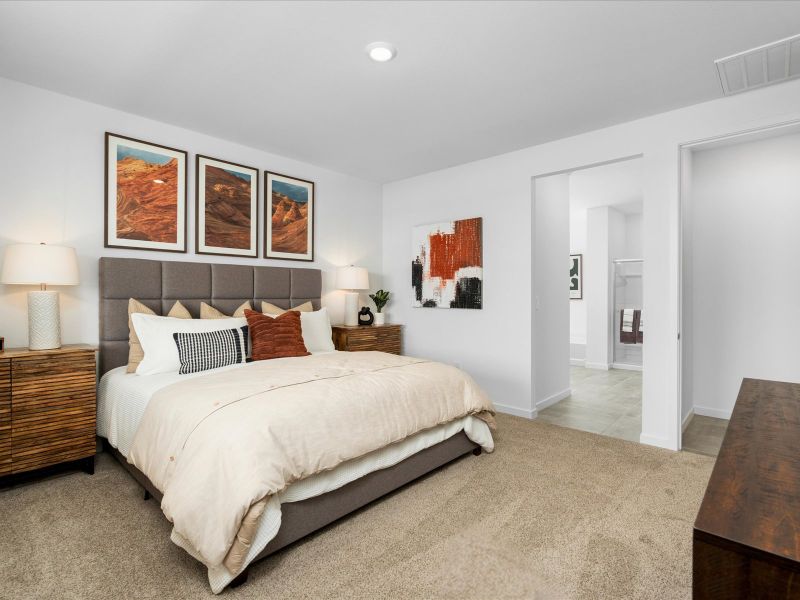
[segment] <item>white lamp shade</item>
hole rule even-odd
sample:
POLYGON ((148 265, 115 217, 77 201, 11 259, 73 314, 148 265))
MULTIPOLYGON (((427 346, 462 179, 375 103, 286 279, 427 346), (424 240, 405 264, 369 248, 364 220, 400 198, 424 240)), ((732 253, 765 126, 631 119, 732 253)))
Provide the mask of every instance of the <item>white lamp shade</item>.
POLYGON ((364 290, 369 289, 368 271, 366 268, 351 266, 337 268, 336 275, 336 286, 338 289, 353 290, 364 290))
POLYGON ((0 283, 7 284, 38 285, 42 284, 55 285, 77 285, 79 281, 77 258, 74 248, 41 244, 14 244, 6 247, 0 279, 0 283))

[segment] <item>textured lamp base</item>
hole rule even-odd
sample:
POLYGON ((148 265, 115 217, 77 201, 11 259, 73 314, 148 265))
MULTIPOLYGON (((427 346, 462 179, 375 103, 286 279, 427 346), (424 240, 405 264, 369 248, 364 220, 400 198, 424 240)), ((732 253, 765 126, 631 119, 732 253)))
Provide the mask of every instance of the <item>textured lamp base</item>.
POLYGON ((59 296, 57 291, 33 291, 28 293, 29 350, 42 350, 59 348, 61 346, 59 296))
POLYGON ((358 302, 359 294, 355 292, 345 292, 345 326, 353 326, 358 325, 358 302))

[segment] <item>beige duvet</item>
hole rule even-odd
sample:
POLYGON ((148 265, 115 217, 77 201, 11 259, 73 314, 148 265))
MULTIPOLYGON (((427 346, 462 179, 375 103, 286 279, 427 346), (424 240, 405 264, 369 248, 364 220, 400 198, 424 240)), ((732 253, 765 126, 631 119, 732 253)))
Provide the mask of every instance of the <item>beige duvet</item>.
POLYGON ((190 543, 207 566, 224 565, 233 575, 240 570, 268 497, 294 482, 401 440, 420 431, 473 413, 493 425, 491 401, 466 373, 448 365, 376 352, 339 353, 255 362, 239 368, 212 373, 167 386, 152 395, 127 458, 163 492, 162 509, 178 534, 190 543))

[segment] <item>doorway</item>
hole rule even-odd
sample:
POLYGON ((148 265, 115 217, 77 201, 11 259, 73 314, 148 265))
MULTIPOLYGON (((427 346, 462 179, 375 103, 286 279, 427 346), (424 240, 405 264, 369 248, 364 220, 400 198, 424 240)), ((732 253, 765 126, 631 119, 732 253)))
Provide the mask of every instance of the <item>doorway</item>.
POLYGON ((533 280, 534 284, 534 384, 537 413, 542 420, 554 424, 638 442, 641 434, 642 379, 645 320, 642 310, 642 280, 646 271, 642 249, 642 160, 641 156, 534 178, 533 280), (569 287, 565 276, 567 259, 569 263, 569 287))
POLYGON ((682 449, 716 456, 743 377, 800 382, 794 339, 800 334, 800 316, 794 305, 800 287, 794 263, 800 247, 794 224, 800 217, 800 168, 800 125, 789 125, 692 144, 681 148, 681 397, 682 449))

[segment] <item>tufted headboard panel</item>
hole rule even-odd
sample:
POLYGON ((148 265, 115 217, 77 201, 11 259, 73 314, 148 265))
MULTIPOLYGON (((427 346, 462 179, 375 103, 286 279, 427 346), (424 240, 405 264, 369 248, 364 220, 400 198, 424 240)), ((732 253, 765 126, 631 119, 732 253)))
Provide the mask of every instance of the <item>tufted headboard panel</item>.
POLYGON ((139 300, 160 315, 166 314, 177 300, 181 301, 195 318, 199 317, 200 303, 205 302, 229 315, 245 301, 250 300, 255 310, 260 310, 260 301, 264 300, 286 309, 310 300, 316 309, 320 308, 321 290, 321 271, 317 269, 218 264, 103 257, 99 259, 100 323, 100 347, 99 366, 101 375, 113 368, 127 364, 128 354, 128 302, 131 297, 139 300))

